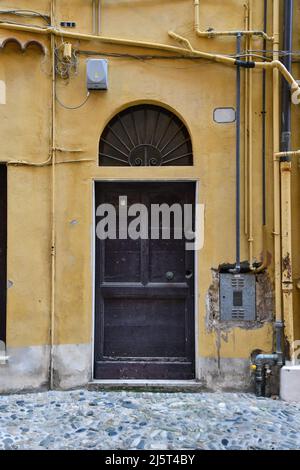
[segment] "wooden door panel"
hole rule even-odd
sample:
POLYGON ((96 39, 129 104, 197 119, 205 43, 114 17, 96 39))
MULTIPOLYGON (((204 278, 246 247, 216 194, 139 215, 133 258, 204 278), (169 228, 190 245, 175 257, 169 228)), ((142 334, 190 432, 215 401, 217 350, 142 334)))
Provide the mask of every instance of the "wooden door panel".
POLYGON ((149 380, 153 379, 155 380, 159 379, 172 380, 192 380, 195 376, 193 370, 194 366, 192 362, 188 363, 178 362, 173 361, 173 363, 161 361, 160 362, 134 361, 127 362, 121 361, 117 362, 95 362, 95 378, 116 380, 117 379, 132 379, 149 380))
POLYGON ((105 282, 139 282, 141 279, 141 259, 140 246, 136 247, 139 249, 133 250, 132 248, 127 251, 125 249, 119 250, 110 250, 110 243, 106 241, 105 246, 105 273, 104 278, 105 282))
POLYGON ((160 251, 150 250, 151 255, 150 260, 150 278, 151 282, 166 282, 167 273, 172 272, 174 276, 172 281, 176 283, 179 282, 185 282, 185 261, 184 254, 173 251, 169 251, 167 252, 162 250, 160 251))
MULTIPOLYGON (((185 240, 161 239, 163 224, 160 220, 160 239, 151 241, 151 223, 149 223, 149 240, 96 240, 96 310, 95 333, 95 378, 107 378, 190 379, 194 377, 194 276, 186 276, 187 272, 194 273, 194 253, 185 251, 185 240)), ((127 197, 128 203, 144 203, 150 209, 151 204, 194 204, 195 190, 194 184, 180 183, 98 183, 96 187, 96 207, 101 203, 113 202, 117 209, 120 196, 127 197)))
POLYGON ((186 356, 184 336, 185 326, 184 316, 181 314, 185 307, 185 299, 156 299, 155 302, 151 299, 118 299, 107 299, 104 304, 104 354, 108 358, 124 358, 128 357, 137 358, 159 358, 163 357, 167 358, 180 357, 184 358, 186 356))

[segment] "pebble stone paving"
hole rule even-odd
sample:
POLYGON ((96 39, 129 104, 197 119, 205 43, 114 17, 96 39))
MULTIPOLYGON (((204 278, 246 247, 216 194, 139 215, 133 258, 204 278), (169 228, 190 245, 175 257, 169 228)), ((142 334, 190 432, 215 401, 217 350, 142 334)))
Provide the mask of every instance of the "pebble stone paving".
POLYGON ((21 449, 44 450, 48 449, 147 450, 193 450, 198 449, 245 450, 300 449, 300 404, 290 404, 270 399, 258 399, 250 394, 218 393, 173 393, 109 392, 90 392, 81 390, 68 392, 48 392, 19 395, 0 396, 0 449, 13 450, 21 449))

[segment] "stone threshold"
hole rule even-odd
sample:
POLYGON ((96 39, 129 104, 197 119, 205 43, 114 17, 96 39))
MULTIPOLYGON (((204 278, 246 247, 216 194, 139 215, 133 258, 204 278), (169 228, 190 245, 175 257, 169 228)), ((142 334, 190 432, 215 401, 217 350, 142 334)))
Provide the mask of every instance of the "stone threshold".
POLYGON ((185 393, 200 393, 198 392, 208 391, 203 382, 194 380, 122 380, 95 380, 88 383, 88 391, 133 391, 146 392, 169 393, 174 393, 178 392, 185 393))

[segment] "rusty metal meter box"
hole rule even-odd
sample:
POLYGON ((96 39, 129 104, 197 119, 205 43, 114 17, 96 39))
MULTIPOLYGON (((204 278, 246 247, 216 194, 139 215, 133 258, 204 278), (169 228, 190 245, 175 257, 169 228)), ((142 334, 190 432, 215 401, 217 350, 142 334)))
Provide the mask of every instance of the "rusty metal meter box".
POLYGON ((220 319, 223 321, 256 321, 256 278, 254 274, 240 274, 220 273, 220 319))

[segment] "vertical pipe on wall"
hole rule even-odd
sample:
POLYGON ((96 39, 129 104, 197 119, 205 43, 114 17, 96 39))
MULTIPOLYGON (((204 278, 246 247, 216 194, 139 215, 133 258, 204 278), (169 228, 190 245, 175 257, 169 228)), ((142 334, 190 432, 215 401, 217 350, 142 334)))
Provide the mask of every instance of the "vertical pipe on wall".
MULTIPOLYGON (((281 204, 282 226, 282 285, 283 307, 283 313, 285 325, 285 333, 287 342, 290 348, 294 340, 293 309, 293 289, 292 266, 291 211, 291 168, 292 170, 291 157, 281 157, 280 170, 281 168, 281 204)), ((281 122, 281 152, 288 152, 291 147, 291 110, 290 87, 282 80, 281 122)), ((292 55, 291 57, 293 34, 293 0, 285 0, 284 5, 284 48, 285 54, 282 60, 288 71, 291 72, 292 66, 292 55)))
POLYGON ((291 355, 294 338, 293 298, 293 285, 292 262, 292 248, 291 231, 292 227, 291 220, 291 173, 292 165, 290 157, 281 157, 283 158, 280 164, 281 174, 281 202, 282 224, 282 285, 283 307, 283 313, 285 329, 285 336, 288 348, 287 353, 291 355))
MULTIPOLYGON (((290 88, 288 84, 282 79, 282 94, 281 117, 281 151, 285 152, 290 150, 291 146, 291 109, 290 88)), ((283 47, 285 54, 282 60, 283 63, 290 73, 292 69, 292 58, 291 53, 292 49, 293 27, 293 0, 285 0, 284 5, 284 43, 283 47)))
MULTIPOLYGON (((249 128, 248 143, 248 164, 249 192, 248 196, 249 200, 248 202, 249 206, 249 222, 248 235, 249 257, 249 261, 250 269, 253 269, 253 245, 254 241, 253 232, 253 72, 251 68, 249 71, 249 90, 248 94, 249 98, 249 109, 248 124, 249 128)), ((249 27, 252 31, 253 23, 253 2, 254 1, 250 0, 249 5, 249 27)), ((252 49, 252 39, 250 36, 249 41, 249 45, 251 51, 252 49)), ((248 60, 253 60, 250 55, 248 60)))
MULTIPOLYGON (((241 117, 241 70, 240 66, 237 66, 236 75, 236 259, 235 272, 240 272, 240 224, 240 192, 241 194, 240 188, 241 184, 240 179, 240 139, 241 117)), ((242 36, 239 32, 236 39, 236 51, 237 59, 239 59, 241 54, 241 44, 242 36)))
MULTIPOLYGON (((274 273, 275 295, 275 308, 276 324, 282 324, 283 319, 282 312, 281 281, 281 234, 280 181, 280 164, 278 159, 274 155, 273 160, 273 192, 274 228, 273 232, 274 240, 274 273)), ((280 78, 278 69, 274 67, 273 72, 273 150, 274 154, 278 152, 280 148, 279 130, 280 106, 279 96, 280 88, 280 78)), ((273 46, 273 60, 279 61, 279 36, 280 14, 280 0, 273 0, 273 35, 274 39, 273 46)), ((281 331, 278 327, 277 332, 281 331)))
MULTIPOLYGON (((263 199, 262 203, 263 205, 263 214, 262 218, 263 226, 266 227, 266 71, 264 68, 262 78, 262 177, 263 199)), ((268 2, 268 0, 264 0, 264 32, 267 32, 268 2)), ((265 52, 267 45, 265 37, 263 43, 263 48, 265 52)), ((265 58, 267 56, 264 54, 265 58)))
MULTIPOLYGON (((51 148, 52 164, 51 168, 52 186, 51 217, 52 224, 51 237, 51 307, 50 330, 50 388, 54 389, 54 355, 55 333, 55 300, 56 294, 55 289, 56 285, 56 198, 56 130, 56 123, 55 82, 56 78, 55 67, 55 39, 54 35, 51 35, 51 48, 52 70, 52 87, 51 91, 52 97, 51 135, 51 148)), ((55 0, 51 0, 51 23, 52 25, 55 17, 55 0)))
MULTIPOLYGON (((248 127, 249 105, 249 98, 248 94, 249 88, 249 69, 245 69, 245 78, 244 117, 244 215, 245 235, 248 236, 248 188, 248 149, 249 131, 248 127)), ((245 11, 245 30, 248 31, 249 29, 249 1, 244 5, 245 11)), ((249 36, 245 37, 246 48, 247 52, 250 49, 249 44, 249 36)))
MULTIPOLYGON (((7 167, 4 163, 0 163, 0 342, 6 343, 6 338, 7 306, 6 307, 7 299, 7 167)), ((5 351, 1 351, 1 343, 0 346, 0 355, 5 351)))
POLYGON ((101 0, 98 0, 98 21, 97 34, 100 35, 102 27, 101 29, 101 26, 102 16, 101 12, 102 8, 101 2, 102 4, 101 0))
MULTIPOLYGON (((262 80, 262 144, 262 215, 263 235, 262 239, 263 247, 263 261, 259 268, 252 270, 256 273, 262 272, 267 268, 268 264, 267 237, 267 214, 266 210, 267 206, 266 195, 266 184, 267 186, 266 173, 267 170, 266 165, 266 115, 267 117, 266 98, 267 82, 266 80, 267 76, 265 68, 263 69, 262 80)), ((264 31, 267 35, 268 5, 268 0, 264 0, 263 11, 263 15, 264 31)), ((266 38, 264 38, 263 43, 263 50, 266 51, 267 43, 266 38)), ((264 62, 266 62, 266 54, 264 51, 264 62)))

